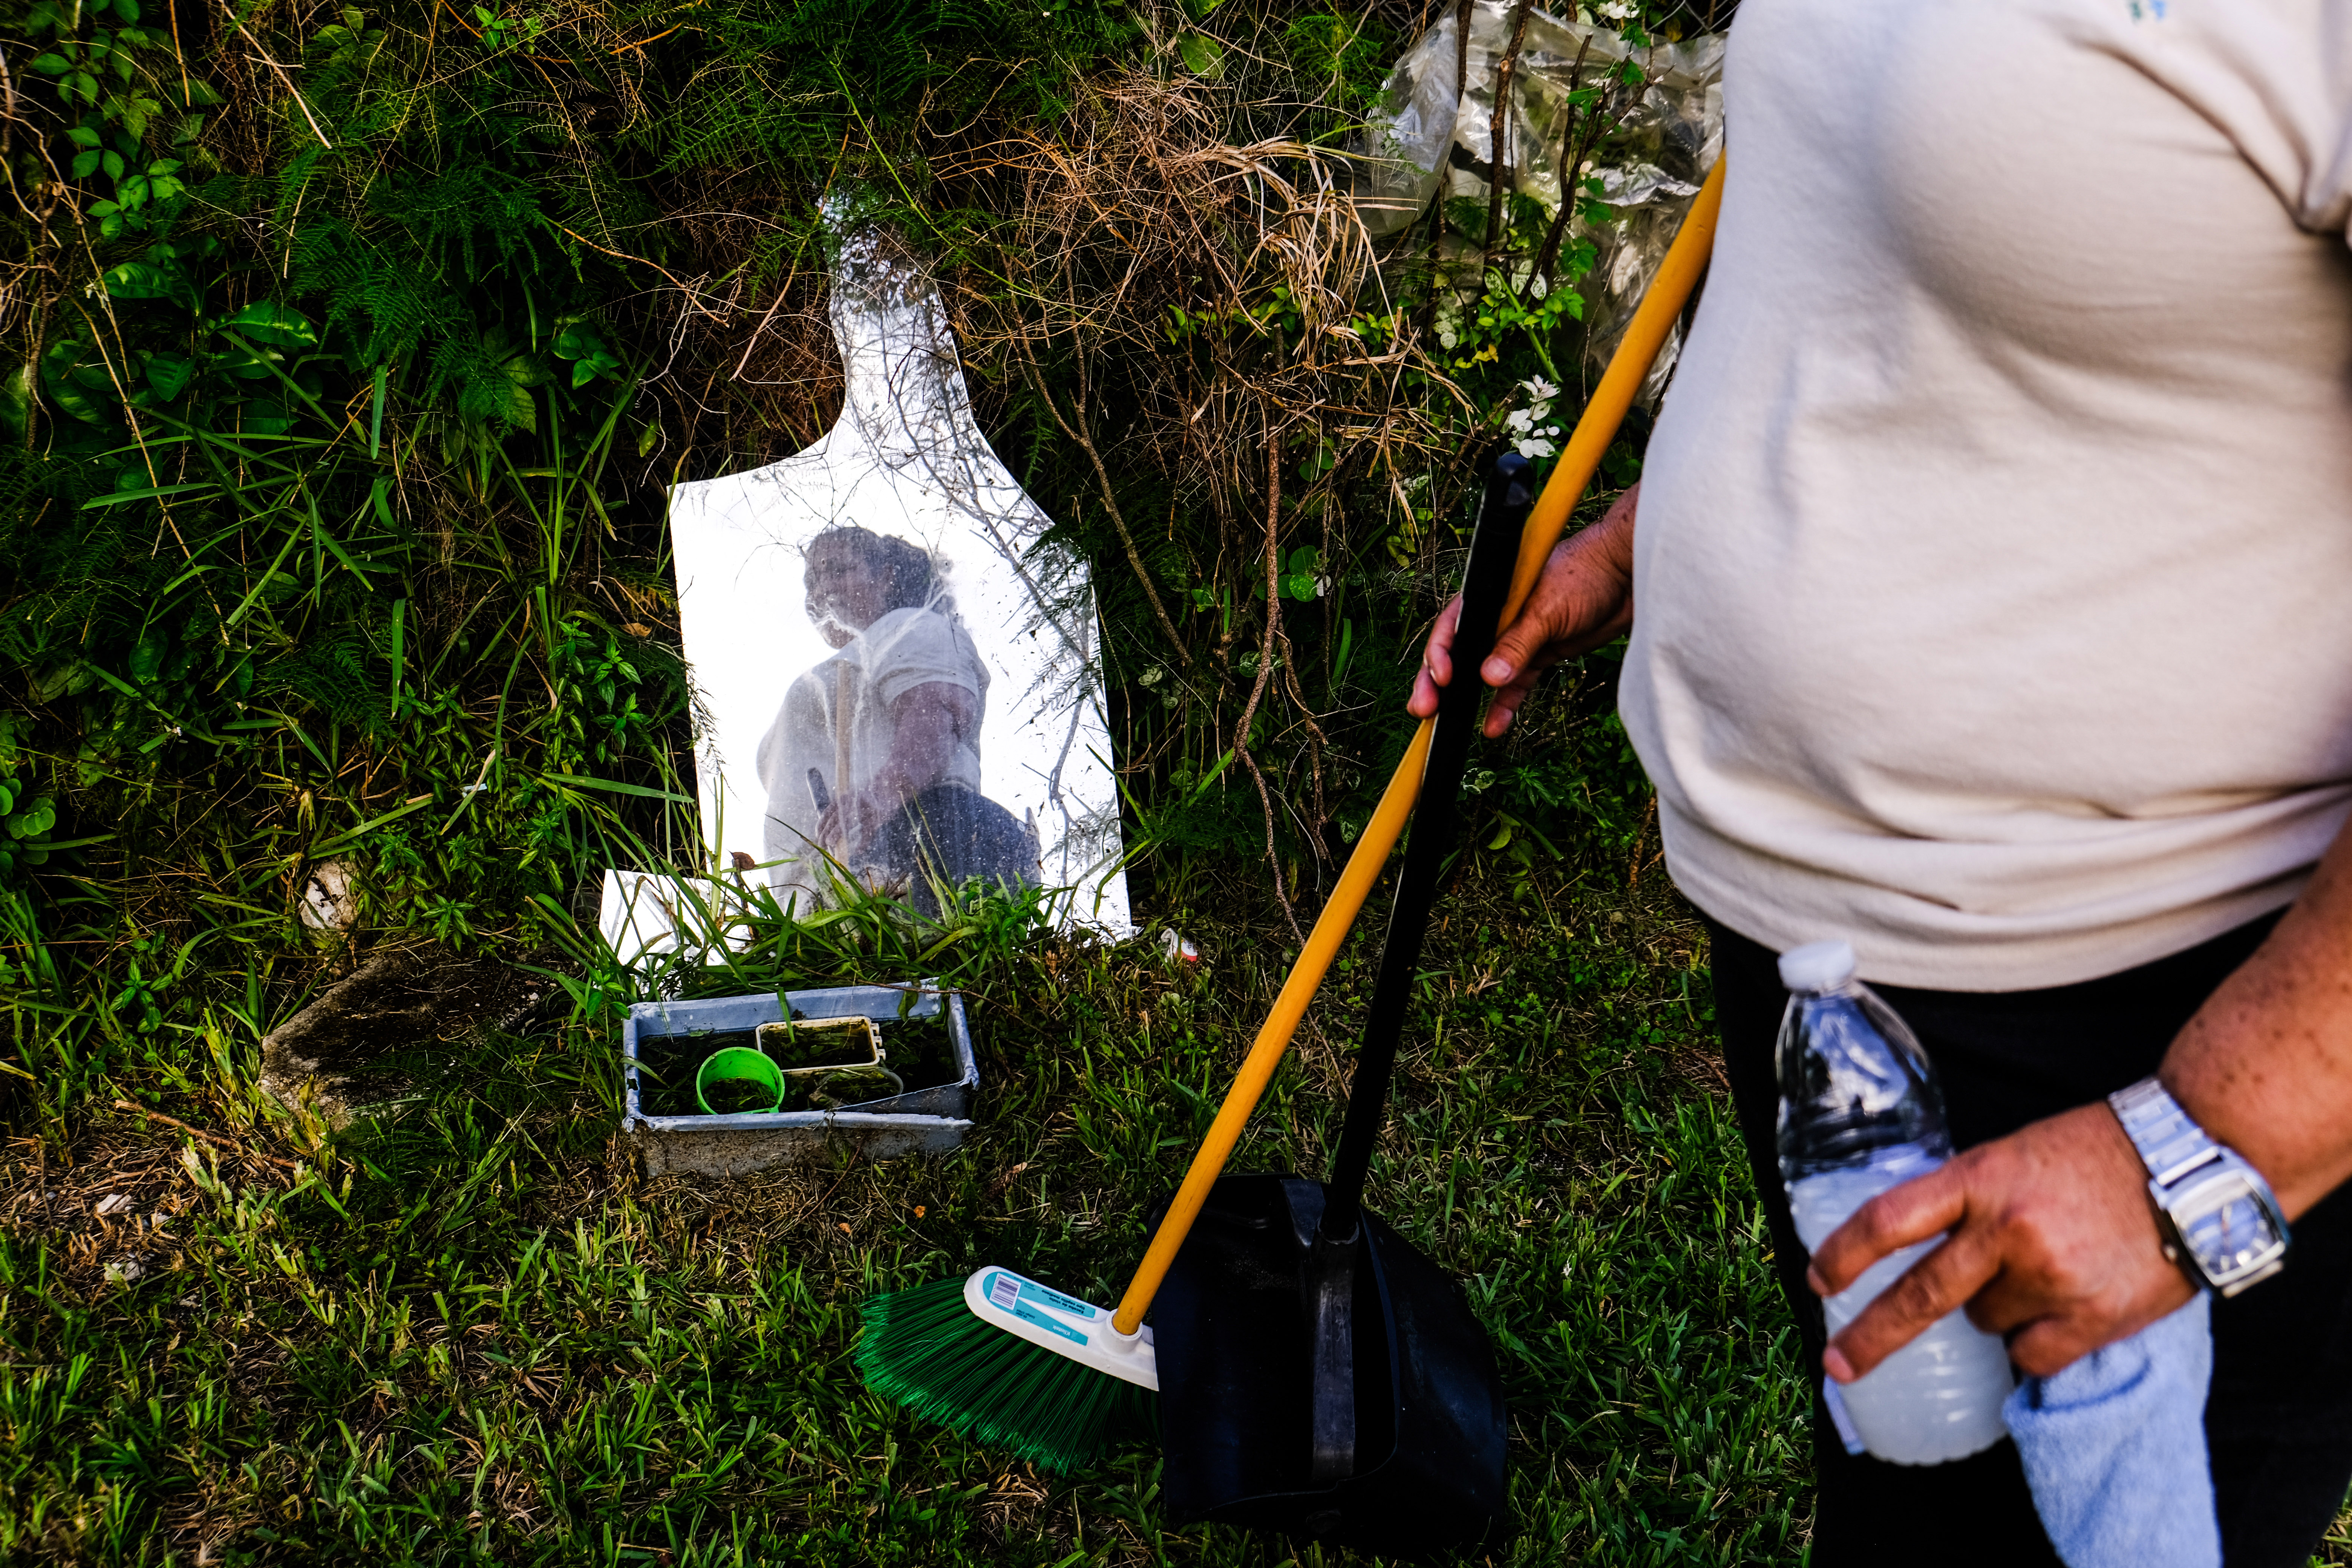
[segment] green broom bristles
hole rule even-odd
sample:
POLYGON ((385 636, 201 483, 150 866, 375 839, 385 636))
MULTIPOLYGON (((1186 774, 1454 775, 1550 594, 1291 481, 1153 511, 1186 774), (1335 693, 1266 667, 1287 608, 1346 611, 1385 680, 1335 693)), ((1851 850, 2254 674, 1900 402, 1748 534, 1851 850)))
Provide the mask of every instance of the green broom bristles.
POLYGON ((1090 1463, 1110 1440, 1150 1434, 1156 1426, 1157 1400, 1153 1391, 1062 1357, 981 1320, 965 1304, 963 1278, 954 1278, 866 1300, 862 1309, 865 1329, 854 1357, 870 1389, 919 1415, 1056 1474, 1067 1474, 1090 1463))

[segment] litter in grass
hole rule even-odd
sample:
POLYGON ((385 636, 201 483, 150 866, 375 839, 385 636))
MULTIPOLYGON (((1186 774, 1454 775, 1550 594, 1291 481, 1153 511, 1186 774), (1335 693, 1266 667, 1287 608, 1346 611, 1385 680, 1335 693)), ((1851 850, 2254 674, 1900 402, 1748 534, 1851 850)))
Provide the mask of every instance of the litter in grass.
POLYGON ((965 1137, 979 1076, 961 995, 928 985, 855 986, 701 1000, 644 1002, 633 1005, 623 1029, 624 1131, 635 1141, 648 1174, 672 1172, 727 1176, 806 1161, 843 1148, 874 1159, 951 1150, 965 1137), (717 1050, 761 1047, 763 1033, 783 1034, 786 1040, 834 1032, 808 1025, 854 1021, 869 1024, 868 1060, 880 1057, 896 1085, 868 1068, 794 1058, 783 1100, 774 1111, 729 1112, 713 1100, 707 1113, 695 1092, 697 1069, 717 1050), (785 1035, 787 1012, 795 1030, 785 1035))
POLYGON ((311 868, 297 909, 303 926, 323 936, 349 932, 359 917, 358 884, 348 861, 330 860, 311 868))

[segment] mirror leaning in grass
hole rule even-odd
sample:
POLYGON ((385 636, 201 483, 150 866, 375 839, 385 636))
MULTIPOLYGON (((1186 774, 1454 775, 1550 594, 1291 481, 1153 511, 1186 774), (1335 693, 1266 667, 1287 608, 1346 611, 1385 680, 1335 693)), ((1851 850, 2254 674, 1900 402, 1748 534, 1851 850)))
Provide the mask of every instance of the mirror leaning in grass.
POLYGON ((842 418, 812 447, 777 464, 677 488, 671 508, 685 647, 709 708, 698 780, 706 840, 716 859, 743 868, 802 912, 827 904, 844 880, 903 898, 928 917, 961 884, 1056 889, 1060 917, 1123 935, 1129 912, 1092 594, 1083 561, 1044 541, 1052 522, 1004 468, 977 427, 936 289, 888 229, 860 222, 849 199, 827 207, 834 271, 831 313, 847 381, 842 418))

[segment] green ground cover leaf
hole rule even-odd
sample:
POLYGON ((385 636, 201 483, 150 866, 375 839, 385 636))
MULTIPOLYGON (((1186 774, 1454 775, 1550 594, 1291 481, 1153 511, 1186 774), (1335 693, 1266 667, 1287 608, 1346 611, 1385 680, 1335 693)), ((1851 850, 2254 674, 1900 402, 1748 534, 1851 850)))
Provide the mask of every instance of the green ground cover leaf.
POLYGON ((301 313, 286 305, 273 301, 260 301, 245 307, 221 321, 220 325, 258 343, 279 348, 307 349, 318 346, 319 337, 316 327, 301 313))

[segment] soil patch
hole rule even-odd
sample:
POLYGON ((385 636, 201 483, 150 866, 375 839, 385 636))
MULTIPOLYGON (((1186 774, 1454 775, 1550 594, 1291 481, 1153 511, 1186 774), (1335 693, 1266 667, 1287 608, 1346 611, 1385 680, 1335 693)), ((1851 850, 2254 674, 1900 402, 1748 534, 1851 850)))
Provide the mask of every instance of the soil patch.
POLYGON ((462 955, 430 947, 379 952, 322 994, 263 1040, 261 1089, 291 1109, 306 1101, 332 1126, 341 1127, 364 1108, 396 1100, 415 1089, 420 1054, 476 1041, 493 1029, 516 1026, 548 997, 549 981, 487 955, 462 955))
MULTIPOLYGON (((0 1233, 48 1249, 64 1284, 86 1297, 106 1286, 128 1284, 156 1274, 188 1271, 181 1218, 202 1199, 190 1171, 186 1135, 135 1121, 105 1119, 64 1150, 53 1152, 39 1138, 11 1139, 0 1155, 0 1233)), ((283 1188, 292 1181, 292 1162, 251 1151, 236 1140, 198 1130, 193 1135, 207 1142, 204 1153, 228 1186, 244 1189, 283 1188)), ((201 1286, 202 1275, 189 1275, 190 1289, 201 1286)))

